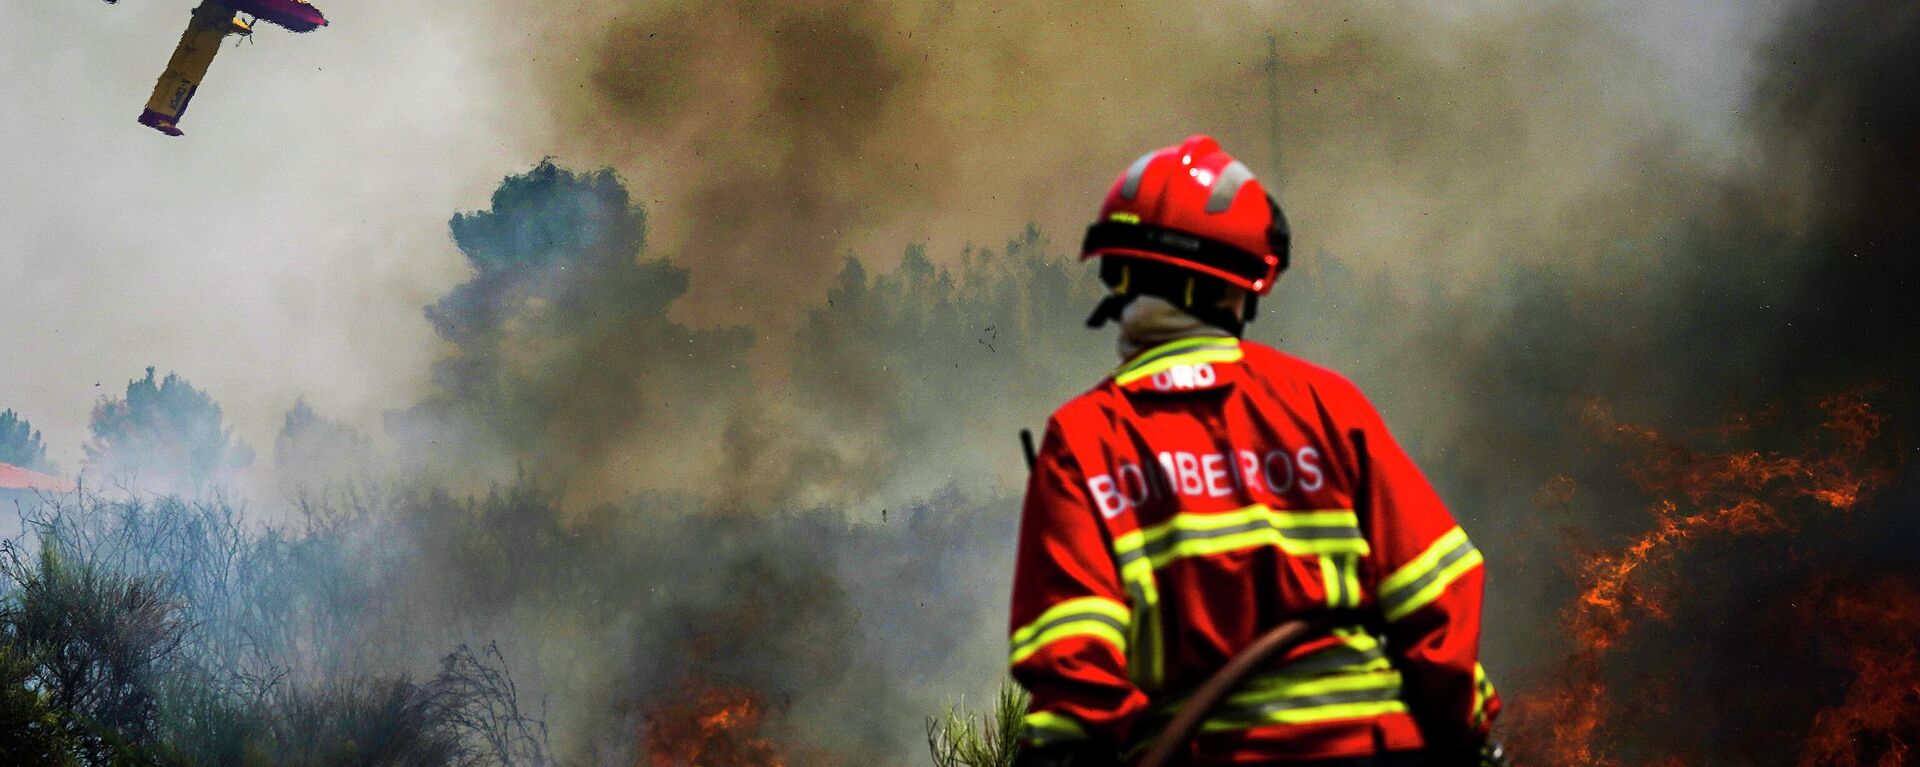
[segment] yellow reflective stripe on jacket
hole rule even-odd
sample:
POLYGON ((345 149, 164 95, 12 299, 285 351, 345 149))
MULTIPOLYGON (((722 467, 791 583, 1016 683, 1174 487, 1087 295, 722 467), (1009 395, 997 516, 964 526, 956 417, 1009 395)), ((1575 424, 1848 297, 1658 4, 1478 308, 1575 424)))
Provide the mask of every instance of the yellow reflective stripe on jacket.
POLYGON ((1033 711, 1022 716, 1020 737, 1033 746, 1043 746, 1051 744, 1086 740, 1089 736, 1079 721, 1068 715, 1047 711, 1033 711))
POLYGON ((1483 727, 1487 724, 1487 705, 1494 697, 1495 691, 1482 665, 1476 662, 1474 668, 1474 694, 1471 721, 1473 727, 1477 729, 1483 727))
POLYGON ((1301 511, 1278 511, 1261 504, 1223 513, 1180 513, 1161 523, 1115 537, 1114 546, 1122 572, 1143 566, 1158 569, 1175 560, 1267 545, 1275 546, 1292 555, 1366 555, 1371 550, 1360 532, 1357 516, 1349 509, 1301 511))
POLYGON ((1159 690, 1163 678, 1164 662, 1161 644, 1162 626, 1157 580, 1143 558, 1139 567, 1123 568, 1121 574, 1133 604, 1128 647, 1129 676, 1137 687, 1149 692, 1159 690))
POLYGON ((1176 340, 1147 350, 1122 365, 1114 374, 1115 383, 1123 386, 1181 365, 1192 365, 1202 363, 1223 363, 1238 362, 1245 357, 1238 338, 1226 336, 1205 336, 1176 340))
MULTIPOLYGON (((1137 686, 1150 692, 1160 689, 1164 678, 1163 633, 1155 570, 1179 559, 1272 545, 1290 554, 1331 556, 1354 562, 1369 551, 1353 510, 1277 511, 1261 504, 1229 512, 1212 514, 1183 513, 1161 523, 1114 537, 1114 556, 1134 607, 1129 649, 1130 675, 1137 686)), ((1347 602, 1356 606, 1360 597, 1357 566, 1344 566, 1334 583, 1336 593, 1344 583, 1347 602)))
POLYGON ((1073 636, 1087 636, 1104 640, 1125 652, 1130 611, 1124 604, 1102 597, 1083 597, 1064 601, 1047 610, 1032 622, 1014 632, 1010 640, 1011 664, 1018 664, 1047 645, 1073 636))
POLYGON ((1324 588, 1327 595, 1327 606, 1333 609, 1358 608, 1362 591, 1359 580, 1359 556, 1350 554, 1328 554, 1320 556, 1319 561, 1324 588))
POLYGON ((1345 719, 1367 718, 1389 713, 1405 713, 1406 707, 1400 699, 1402 683, 1400 672, 1390 669, 1307 678, 1277 675, 1253 679, 1225 700, 1202 726, 1202 732, 1233 731, 1278 724, 1304 724, 1345 719))
POLYGON ((1351 674, 1387 670, 1393 667, 1380 640, 1358 626, 1335 629, 1331 634, 1341 642, 1309 655, 1295 659, 1274 670, 1270 675, 1294 678, 1311 678, 1342 674, 1351 674))
MULTIPOLYGON (((1332 633, 1340 642, 1245 682, 1221 704, 1220 711, 1236 710, 1232 715, 1216 713, 1209 729, 1216 732, 1276 724, 1299 723, 1368 716, 1405 710, 1398 700, 1400 688, 1399 676, 1379 639, 1357 626, 1335 629, 1332 633)), ((1156 703, 1153 718, 1162 725, 1186 703, 1183 699, 1156 703)))
POLYGON ((1128 650, 1129 677, 1140 689, 1150 692, 1159 690, 1163 679, 1164 663, 1161 641, 1163 634, 1157 582, 1151 562, 1134 547, 1124 556, 1122 541, 1137 540, 1138 530, 1116 538, 1114 542, 1114 554, 1119 565, 1119 574, 1132 603, 1128 650))
POLYGON ((1441 536, 1422 553, 1384 579, 1380 586, 1379 600, 1383 616, 1389 621, 1396 621, 1430 604, 1463 574, 1482 563, 1482 556, 1473 546, 1462 529, 1457 526, 1441 536))

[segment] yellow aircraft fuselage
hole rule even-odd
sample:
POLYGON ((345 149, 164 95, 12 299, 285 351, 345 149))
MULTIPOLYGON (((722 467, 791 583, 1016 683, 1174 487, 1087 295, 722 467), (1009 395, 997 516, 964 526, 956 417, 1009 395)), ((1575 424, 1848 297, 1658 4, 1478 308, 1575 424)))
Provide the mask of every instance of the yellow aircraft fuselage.
POLYGON ((226 36, 230 34, 249 34, 251 29, 238 18, 235 10, 215 0, 204 0, 193 12, 192 17, 140 118, 140 122, 170 135, 181 135, 177 122, 186 109, 226 36))
POLYGON ((191 101, 225 37, 232 34, 248 35, 252 33, 251 22, 239 17, 244 13, 254 21, 266 21, 298 33, 312 31, 328 24, 323 14, 307 0, 205 0, 193 11, 190 22, 138 122, 171 135, 181 135, 177 123, 191 101))

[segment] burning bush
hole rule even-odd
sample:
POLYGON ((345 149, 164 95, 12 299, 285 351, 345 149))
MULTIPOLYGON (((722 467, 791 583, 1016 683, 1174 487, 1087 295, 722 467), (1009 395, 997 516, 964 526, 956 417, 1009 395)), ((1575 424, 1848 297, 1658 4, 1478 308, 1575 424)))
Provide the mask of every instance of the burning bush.
POLYGON ((1794 602, 1804 606, 1802 628, 1832 665, 1849 677, 1839 702, 1818 711, 1797 763, 1799 767, 1899 767, 1908 764, 1913 747, 1920 742, 1920 586, 1894 577, 1861 582, 1820 582, 1794 602))
POLYGON ((789 762, 779 746, 762 732, 765 710, 760 695, 750 690, 721 688, 690 679, 683 683, 679 693, 657 702, 646 710, 643 736, 646 746, 648 767, 785 767, 789 762))
MULTIPOLYGON (((1747 577, 1774 580, 1810 577, 1827 585, 1754 596, 1759 605, 1739 605, 1740 619, 1764 627, 1776 603, 1800 615, 1791 628, 1812 640, 1799 650, 1757 631, 1743 652, 1767 660, 1773 680, 1756 682, 1755 690, 1777 687, 1797 677, 1817 685, 1813 695, 1768 700, 1751 690, 1734 700, 1702 702, 1686 692, 1691 680, 1664 675, 1650 653, 1677 660, 1715 651, 1689 631, 1664 630, 1678 612, 1697 620, 1727 613, 1723 602, 1704 616, 1687 602, 1703 593, 1686 575, 1702 571, 1691 559, 1711 561, 1729 556, 1713 548, 1739 542, 1751 553, 1756 543, 1816 530, 1831 535, 1852 521, 1852 513, 1893 476, 1880 438, 1885 419, 1860 395, 1824 397, 1818 404, 1819 424, 1796 452, 1737 447, 1721 451, 1701 450, 1647 427, 1618 421, 1600 402, 1586 405, 1586 422, 1598 435, 1627 451, 1626 473, 1650 500, 1651 525, 1617 545, 1590 550, 1577 563, 1578 594, 1560 621, 1572 649, 1548 674, 1549 681, 1517 704, 1524 754, 1550 765, 1593 767, 1645 762, 1684 764, 1705 760, 1696 730, 1711 727, 1718 711, 1731 705, 1750 746, 1775 733, 1756 733, 1755 723, 1797 717, 1806 733, 1800 765, 1905 765, 1905 750, 1914 737, 1910 714, 1920 702, 1920 673, 1912 643, 1899 638, 1913 634, 1912 585, 1897 579, 1869 588, 1843 589, 1812 569, 1806 558, 1737 558, 1747 577), (1657 722, 1684 706, 1693 724, 1693 739, 1662 731, 1657 722), (1806 655, 1807 644, 1819 647, 1830 661, 1825 668, 1782 664, 1783 659, 1806 655), (1842 697, 1820 688, 1845 689, 1842 697)), ((1721 434, 1744 435, 1748 422, 1721 434)))

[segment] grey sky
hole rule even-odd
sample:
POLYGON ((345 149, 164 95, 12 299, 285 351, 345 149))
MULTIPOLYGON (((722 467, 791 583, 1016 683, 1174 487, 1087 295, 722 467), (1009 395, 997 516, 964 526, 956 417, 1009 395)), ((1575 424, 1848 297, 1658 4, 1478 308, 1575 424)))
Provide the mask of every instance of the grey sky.
POLYGON ((501 175, 540 156, 512 126, 526 123, 500 87, 484 16, 458 12, 463 3, 324 2, 333 26, 302 36, 264 25, 253 44, 226 44, 182 124, 188 135, 172 140, 133 122, 187 19, 190 3, 179 0, 132 0, 116 5, 92 2, 0 4, 0 68, 9 80, 0 126, 8 160, 0 170, 0 281, 9 286, 0 311, 0 397, 44 431, 55 459, 69 472, 78 468, 87 412, 100 393, 117 393, 148 364, 175 371, 216 396, 248 442, 269 446, 280 414, 300 395, 329 412, 366 424, 382 409, 402 403, 425 367, 432 339, 419 308, 462 274, 444 227, 451 212, 480 205, 501 175))

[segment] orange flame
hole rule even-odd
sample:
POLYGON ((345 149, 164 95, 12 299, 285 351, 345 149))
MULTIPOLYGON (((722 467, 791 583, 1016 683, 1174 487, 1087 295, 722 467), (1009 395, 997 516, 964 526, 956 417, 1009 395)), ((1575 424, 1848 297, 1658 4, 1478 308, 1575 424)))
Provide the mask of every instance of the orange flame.
POLYGON ((650 767, 784 767, 788 762, 781 749, 760 733, 765 713, 758 695, 749 690, 715 687, 696 680, 688 680, 676 698, 649 709, 646 715, 643 735, 647 754, 644 764, 650 767))
POLYGON ((1799 767, 1902 767, 1920 733, 1920 590, 1908 583, 1891 579, 1852 591, 1817 589, 1814 597, 1800 602, 1809 606, 1808 633, 1829 639, 1837 647, 1838 663, 1853 674, 1842 702, 1817 714, 1798 763, 1799 767))
MULTIPOLYGON (((1649 508, 1653 525, 1616 548, 1591 553, 1578 567, 1579 595, 1561 617, 1574 646, 1554 687, 1530 702, 1528 720, 1545 724, 1545 742, 1533 744, 1544 762, 1567 767, 1613 767, 1620 763, 1601 746, 1610 713, 1601 662, 1640 622, 1668 617, 1660 574, 1700 540, 1791 531, 1806 520, 1834 512, 1848 513, 1868 494, 1890 479, 1892 470, 1868 455, 1885 421, 1861 395, 1832 396, 1818 403, 1825 416, 1812 450, 1798 456, 1745 449, 1722 453, 1698 453, 1648 427, 1617 421, 1602 401, 1583 403, 1583 419, 1590 428, 1635 452, 1627 476, 1657 499, 1649 508)), ((1877 724, 1845 707, 1822 714, 1822 726, 1833 732, 1851 732, 1877 724)), ((1561 477, 1542 495, 1571 497, 1571 479, 1561 477)), ((1902 749, 1890 749, 1878 767, 1905 764, 1902 749)), ((1823 758, 1802 762, 1802 767, 1858 765, 1823 758)), ((1750 430, 1751 420, 1742 418, 1722 434, 1750 430)), ((1918 677, 1908 673, 1895 676, 1910 683, 1918 677)))

